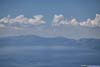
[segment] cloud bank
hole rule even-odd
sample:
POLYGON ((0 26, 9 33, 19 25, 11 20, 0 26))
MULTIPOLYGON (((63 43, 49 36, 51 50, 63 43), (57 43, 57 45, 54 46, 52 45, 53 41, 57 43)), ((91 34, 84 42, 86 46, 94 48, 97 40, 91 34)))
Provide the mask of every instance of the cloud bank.
POLYGON ((95 19, 91 19, 89 18, 86 20, 82 22, 77 21, 75 18, 71 18, 70 20, 65 19, 64 21, 64 16, 62 15, 54 15, 53 22, 54 25, 69 25, 78 26, 91 27, 100 27, 100 14, 96 14, 96 15, 95 19))
POLYGON ((79 21, 75 18, 71 17, 71 19, 69 20, 65 18, 62 14, 57 15, 56 13, 53 17, 53 19, 49 22, 51 22, 48 26, 47 22, 48 24, 48 21, 46 21, 44 16, 42 15, 36 15, 31 18, 26 17, 23 15, 16 16, 15 18, 11 18, 11 16, 9 15, 6 17, 1 18, 0 21, 0 37, 3 36, 9 36, 24 35, 36 35, 46 37, 61 37, 72 38, 76 39, 83 38, 98 38, 100 39, 100 14, 96 14, 96 17, 93 19, 87 18, 86 20, 79 22, 81 21, 79 21))
MULTIPOLYGON (((96 14, 96 17, 93 19, 88 18, 88 19, 82 22, 77 21, 75 18, 71 18, 70 20, 65 19, 63 15, 62 14, 58 15, 55 14, 52 20, 51 21, 51 25, 56 26, 63 25, 67 25, 78 26, 91 27, 100 27, 100 14, 96 14)), ((7 25, 11 24, 10 25, 16 24, 15 25, 19 24, 23 24, 24 26, 24 24, 31 25, 38 25, 36 26, 43 24, 44 24, 49 21, 45 21, 43 18, 43 15, 38 15, 31 17, 33 18, 28 18, 23 15, 20 15, 14 18, 11 18, 9 14, 8 16, 0 19, 0 27, 5 27, 3 26, 9 24, 7 25)))
POLYGON ((43 15, 37 15, 32 17, 34 18, 28 18, 23 15, 20 15, 14 18, 11 18, 9 14, 8 16, 1 19, 0 19, 0 27, 4 27, 2 26, 1 25, 3 25, 3 24, 7 26, 8 25, 16 25, 16 27, 18 23, 19 25, 21 24, 25 25, 23 24, 32 25, 40 25, 45 23, 45 21, 43 19, 43 15))

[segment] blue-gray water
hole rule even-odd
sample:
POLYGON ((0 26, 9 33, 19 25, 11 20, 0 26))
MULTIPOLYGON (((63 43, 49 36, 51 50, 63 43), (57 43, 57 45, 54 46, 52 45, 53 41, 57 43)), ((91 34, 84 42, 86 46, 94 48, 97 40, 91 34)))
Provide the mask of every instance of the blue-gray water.
POLYGON ((4 47, 0 47, 0 67, 80 67, 80 65, 100 65, 100 52, 94 49, 80 47, 66 46, 2 46, 4 47))

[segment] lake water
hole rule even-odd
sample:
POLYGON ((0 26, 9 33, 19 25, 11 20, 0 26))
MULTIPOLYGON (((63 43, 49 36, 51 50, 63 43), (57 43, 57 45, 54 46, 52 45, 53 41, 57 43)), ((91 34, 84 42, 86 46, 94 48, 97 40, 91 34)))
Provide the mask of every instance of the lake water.
POLYGON ((82 65, 100 65, 100 51, 98 51, 94 49, 85 48, 81 47, 65 46, 3 46, 5 47, 0 47, 0 67, 80 67, 82 65))

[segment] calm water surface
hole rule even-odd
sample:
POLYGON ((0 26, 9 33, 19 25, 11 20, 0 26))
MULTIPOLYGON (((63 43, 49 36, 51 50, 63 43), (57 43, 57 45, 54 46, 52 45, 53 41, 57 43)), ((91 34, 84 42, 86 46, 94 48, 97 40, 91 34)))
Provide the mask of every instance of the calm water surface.
POLYGON ((3 46, 5 47, 0 47, 0 67, 80 67, 80 65, 100 65, 100 52, 94 49, 85 48, 81 47, 65 46, 3 46))

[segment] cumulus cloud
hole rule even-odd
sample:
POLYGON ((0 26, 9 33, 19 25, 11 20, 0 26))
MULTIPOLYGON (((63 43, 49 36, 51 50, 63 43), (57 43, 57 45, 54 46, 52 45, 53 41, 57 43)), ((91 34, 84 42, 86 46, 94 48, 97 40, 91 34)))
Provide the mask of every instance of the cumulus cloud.
POLYGON ((0 23, 4 23, 5 24, 9 22, 10 16, 8 14, 8 16, 1 19, 0 18, 0 23))
POLYGON ((100 14, 96 14, 96 15, 95 19, 92 20, 89 18, 85 21, 79 24, 82 26, 95 27, 100 27, 100 14))
POLYGON ((76 38, 74 39, 83 38, 99 38, 100 40, 100 14, 96 14, 96 17, 93 19, 91 19, 89 18, 84 21, 80 22, 81 21, 77 21, 77 19, 72 17, 69 20, 65 18, 64 17, 62 14, 57 15, 56 13, 53 17, 53 19, 51 21, 51 25, 45 24, 46 23, 46 21, 44 21, 43 16, 44 15, 38 15, 34 16, 31 18, 25 17, 24 15, 20 15, 14 18, 11 18, 9 14, 7 17, 5 17, 0 19, 0 36, 4 36, 15 35, 16 37, 17 33, 19 36, 20 34, 23 35, 36 35, 46 37, 54 37, 59 36, 69 38, 76 38), (40 24, 44 24, 46 25, 42 25, 40 24))
POLYGON ((63 25, 61 24, 66 25, 70 25, 74 26, 72 25, 76 26, 79 25, 77 26, 90 27, 100 27, 100 14, 96 14, 96 17, 93 19, 88 18, 86 21, 80 22, 75 19, 76 18, 71 18, 70 20, 64 19, 64 16, 62 15, 54 15, 53 22, 52 24, 56 26, 59 25, 63 25))
POLYGON ((79 25, 78 21, 74 18, 69 19, 71 20, 64 19, 64 17, 61 13, 60 15, 54 15, 53 22, 52 24, 55 25, 59 25, 57 26, 62 25, 79 25))
POLYGON ((78 21, 74 18, 73 18, 69 21, 68 22, 69 24, 74 25, 78 25, 78 21))
POLYGON ((33 16, 34 19, 30 18, 28 21, 28 23, 35 25, 45 24, 44 23, 46 22, 41 19, 43 19, 43 15, 36 15, 38 16, 33 16))
MULTIPOLYGON (((72 18, 72 16, 70 20, 65 19, 63 15, 62 14, 56 15, 58 14, 55 14, 52 21, 52 25, 56 26, 63 25, 68 25, 77 26, 90 27, 100 27, 100 14, 96 14, 96 17, 93 19, 91 19, 89 18, 82 22, 77 21, 77 19, 76 18, 72 18)), ((8 16, 0 19, 0 24, 4 24, 8 25, 6 24, 11 25, 16 24, 14 25, 18 24, 21 25, 19 24, 32 25, 40 25, 45 23, 47 22, 43 20, 43 15, 38 15, 31 17, 33 18, 28 18, 23 15, 20 15, 14 18, 11 18, 9 14, 8 16)))
POLYGON ((64 17, 61 13, 60 15, 54 15, 53 22, 54 25, 58 25, 61 24, 62 21, 63 23, 64 17))
POLYGON ((14 18, 11 18, 8 14, 8 16, 1 19, 0 18, 0 23, 5 24, 17 24, 15 23, 20 24, 25 24, 38 25, 46 23, 45 22, 43 19, 43 16, 41 15, 37 15, 32 17, 34 18, 28 18, 23 15, 20 15, 14 18))

